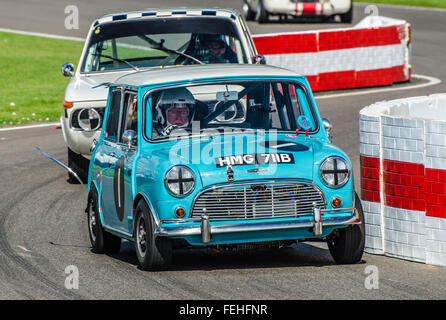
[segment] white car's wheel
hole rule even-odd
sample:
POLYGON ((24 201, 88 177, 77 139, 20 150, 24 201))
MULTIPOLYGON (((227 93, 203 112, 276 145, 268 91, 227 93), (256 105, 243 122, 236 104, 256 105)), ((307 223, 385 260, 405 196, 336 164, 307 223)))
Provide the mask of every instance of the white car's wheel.
POLYGON ((251 9, 248 3, 244 0, 243 2, 242 11, 243 15, 245 19, 245 20, 250 21, 254 20, 256 13, 252 10, 251 9))
POLYGON ((265 10, 263 2, 263 0, 259 0, 258 3, 256 15, 255 20, 259 22, 260 23, 265 23, 269 21, 269 13, 265 10))

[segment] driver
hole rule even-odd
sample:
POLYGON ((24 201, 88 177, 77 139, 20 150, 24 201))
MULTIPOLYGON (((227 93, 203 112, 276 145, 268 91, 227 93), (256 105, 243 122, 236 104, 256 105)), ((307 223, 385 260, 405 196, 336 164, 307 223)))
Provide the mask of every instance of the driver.
POLYGON ((221 36, 214 34, 208 34, 202 36, 201 42, 203 47, 208 53, 203 60, 207 60, 207 62, 212 63, 237 63, 237 57, 235 53, 228 47, 226 43, 221 36))
POLYGON ((182 128, 189 127, 195 111, 194 109, 195 99, 191 92, 185 88, 175 88, 163 91, 160 96, 157 104, 155 108, 154 127, 158 134, 162 136, 169 135, 172 130, 176 128, 182 128))

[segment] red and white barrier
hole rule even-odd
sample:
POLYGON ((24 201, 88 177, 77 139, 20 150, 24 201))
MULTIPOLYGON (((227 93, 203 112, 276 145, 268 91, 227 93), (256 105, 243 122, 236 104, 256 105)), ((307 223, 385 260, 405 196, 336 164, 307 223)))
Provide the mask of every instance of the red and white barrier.
POLYGON ((254 35, 254 41, 259 53, 265 56, 267 64, 289 69, 306 76, 311 84, 313 91, 321 91, 352 88, 389 85, 399 82, 411 81, 410 51, 411 33, 410 24, 405 21, 375 16, 369 16, 352 28, 276 34, 254 35))
POLYGON ((361 195, 364 210, 366 226, 366 251, 437 265, 446 266, 446 94, 427 96, 378 103, 365 108, 360 113, 361 195))

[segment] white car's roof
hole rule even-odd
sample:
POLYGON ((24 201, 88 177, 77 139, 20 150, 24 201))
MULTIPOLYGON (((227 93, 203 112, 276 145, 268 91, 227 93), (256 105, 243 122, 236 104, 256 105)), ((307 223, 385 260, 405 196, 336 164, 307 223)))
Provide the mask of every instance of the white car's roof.
POLYGON ((130 19, 150 17, 190 16, 218 16, 231 18, 235 20, 238 14, 235 10, 231 9, 221 8, 203 8, 195 7, 197 8, 185 7, 177 7, 175 8, 152 8, 141 10, 107 14, 97 19, 94 23, 95 25, 107 22, 120 21, 130 19))
POLYGON ((199 79, 215 79, 219 78, 236 77, 301 77, 301 75, 289 70, 271 66, 243 64, 217 64, 211 65, 198 65, 174 66, 154 68, 125 75, 117 79, 114 83, 118 84, 134 86, 141 86, 178 81, 191 81, 199 79))

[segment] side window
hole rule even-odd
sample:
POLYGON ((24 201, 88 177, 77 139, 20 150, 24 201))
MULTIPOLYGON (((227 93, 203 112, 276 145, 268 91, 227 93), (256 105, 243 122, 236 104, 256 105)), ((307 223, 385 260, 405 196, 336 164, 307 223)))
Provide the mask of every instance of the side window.
POLYGON ((111 97, 105 130, 104 135, 107 140, 115 142, 118 142, 119 128, 120 117, 121 103, 121 98, 122 94, 120 88, 112 91, 111 97))
POLYGON ((127 130, 132 130, 136 132, 138 132, 138 122, 137 99, 137 94, 132 92, 126 92, 124 96, 124 112, 125 110, 124 123, 122 133, 127 130))

